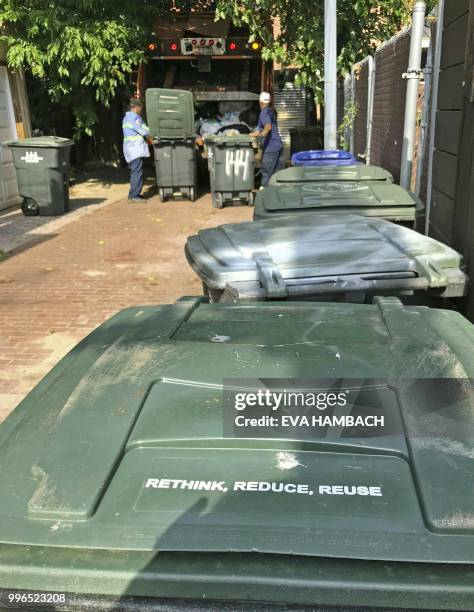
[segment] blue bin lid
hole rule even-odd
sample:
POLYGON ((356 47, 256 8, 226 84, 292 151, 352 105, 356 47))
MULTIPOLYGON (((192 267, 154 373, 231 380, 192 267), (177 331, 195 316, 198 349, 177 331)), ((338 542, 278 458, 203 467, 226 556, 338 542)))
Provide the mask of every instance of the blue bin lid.
POLYGON ((292 155, 291 162, 294 166, 303 165, 309 166, 312 165, 337 165, 352 164, 356 163, 355 157, 349 152, 341 150, 310 150, 308 151, 304 151, 298 152, 292 155))

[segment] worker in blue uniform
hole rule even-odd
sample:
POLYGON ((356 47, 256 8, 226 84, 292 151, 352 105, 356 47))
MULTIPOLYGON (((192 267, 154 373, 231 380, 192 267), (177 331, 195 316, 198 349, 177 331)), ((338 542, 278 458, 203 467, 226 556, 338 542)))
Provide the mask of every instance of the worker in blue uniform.
POLYGON ((143 187, 143 159, 150 156, 148 141, 150 137, 150 129, 142 119, 143 105, 139 99, 132 98, 130 102, 130 109, 125 115, 122 122, 123 136, 123 152, 130 171, 130 189, 128 199, 129 202, 140 202, 145 199, 140 195, 143 187))
POLYGON ((262 92, 259 98, 259 102, 261 110, 256 130, 249 135, 254 136, 259 136, 262 141, 262 149, 261 170, 262 178, 261 183, 262 187, 266 187, 269 183, 271 177, 274 173, 283 168, 282 154, 283 146, 278 128, 275 110, 270 106, 271 98, 270 93, 266 92, 262 92))

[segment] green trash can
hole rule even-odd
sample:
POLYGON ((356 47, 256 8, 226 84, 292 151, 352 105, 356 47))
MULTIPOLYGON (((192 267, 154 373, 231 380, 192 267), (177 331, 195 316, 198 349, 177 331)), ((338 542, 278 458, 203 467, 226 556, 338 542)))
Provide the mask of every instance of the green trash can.
POLYGON ((191 91, 159 88, 150 88, 145 91, 146 113, 147 119, 151 134, 155 137, 161 140, 185 140, 193 137, 195 133, 194 106, 193 95, 191 91))
MULTIPOLYGON (((204 303, 190 297, 173 305, 130 307, 103 324, 62 359, 0 427, 0 595, 4 602, 15 589, 53 593, 59 609, 81 596, 82 610, 98 606, 103 596, 123 603, 134 596, 155 609, 221 607, 223 602, 251 606, 284 604, 318 606, 471 609, 474 598, 474 421, 472 380, 474 376, 474 327, 457 312, 419 307, 406 308, 395 298, 379 298, 371 305, 324 303, 258 303, 242 306, 204 303), (235 392, 263 387, 284 391, 292 384, 321 393, 320 421, 310 425, 255 427, 249 422, 244 431, 235 419, 254 413, 250 407, 237 411, 235 392), (330 408, 328 388, 341 391, 341 403, 330 408), (351 426, 349 417, 362 417, 362 424, 351 426), (384 417, 373 428, 367 419, 384 417)), ((288 410, 261 411, 262 416, 282 416, 288 410)))
POLYGON ((52 136, 42 136, 13 141, 6 143, 13 155, 13 162, 16 170, 19 193, 23 200, 21 206, 23 213, 28 216, 36 215, 49 216, 61 215, 69 210, 69 179, 68 174, 70 163, 70 151, 74 141, 70 139, 52 136))
POLYGON ((157 186, 160 199, 163 202, 169 198, 177 195, 189 198, 191 201, 195 201, 197 192, 197 160, 194 139, 168 140, 161 140, 155 139, 153 142, 154 160, 157 186))
POLYGON ((468 279, 463 270, 463 256, 444 244, 405 227, 399 226, 385 220, 348 214, 328 214, 315 213, 309 215, 225 225, 202 230, 187 239, 185 251, 188 262, 203 282, 205 294, 214 302, 239 302, 245 300, 295 299, 335 301, 342 300, 357 302, 371 301, 374 295, 425 296, 434 302, 439 298, 455 298, 465 296, 468 288, 468 279))
POLYGON ((417 216, 423 213, 424 207, 420 199, 400 186, 382 181, 330 181, 278 187, 273 186, 259 192, 255 199, 254 219, 259 220, 298 215, 304 215, 317 212, 326 213, 350 213, 372 217, 377 217, 406 224, 413 227, 417 216))
POLYGON ((214 208, 222 208, 225 203, 239 201, 249 205, 253 205, 254 173, 255 154, 253 140, 247 135, 241 135, 232 136, 205 136, 205 143, 207 151, 212 201, 214 208))
POLYGON ((361 164, 356 165, 342 166, 332 166, 310 167, 301 166, 295 167, 290 167, 279 171, 272 176, 270 180, 270 186, 291 186, 316 182, 347 181, 382 181, 392 183, 394 178, 391 173, 381 167, 361 164))
POLYGON ((192 91, 157 88, 148 88, 145 93, 147 118, 153 139, 154 161, 159 198, 164 201, 173 196, 183 196, 188 198, 192 201, 196 200, 197 184, 197 162, 194 139, 194 106, 192 91))

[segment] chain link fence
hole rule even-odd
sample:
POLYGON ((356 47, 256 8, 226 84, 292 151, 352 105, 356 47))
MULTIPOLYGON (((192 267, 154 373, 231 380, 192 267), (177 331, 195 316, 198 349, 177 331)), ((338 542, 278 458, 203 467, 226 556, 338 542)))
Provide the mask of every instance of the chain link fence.
POLYGON ((353 153, 353 125, 350 119, 354 112, 353 87, 353 82, 352 73, 348 73, 344 79, 343 98, 343 116, 339 124, 342 128, 342 130, 339 135, 340 146, 347 148, 353 153))
POLYGON ((366 58, 353 66, 352 70, 353 96, 353 101, 355 108, 355 115, 353 123, 353 136, 352 153, 360 160, 365 162, 368 150, 368 115, 370 95, 369 88, 369 76, 371 64, 371 58, 366 58))
MULTIPOLYGON (((404 77, 408 67, 411 35, 411 28, 407 28, 378 47, 373 57, 368 57, 354 65, 341 86, 344 96, 343 104, 344 114, 339 135, 341 141, 360 161, 384 167, 394 175, 395 181, 399 183, 403 143, 407 81, 404 77), (347 121, 351 111, 354 115, 352 123, 347 121)), ((430 90, 424 91, 425 79, 420 84, 418 112, 420 126, 417 131, 416 153, 412 189, 420 192, 421 196, 426 195, 426 182, 429 146, 429 107, 431 100, 430 90)), ((427 85, 431 85, 431 79, 427 78, 427 85)))

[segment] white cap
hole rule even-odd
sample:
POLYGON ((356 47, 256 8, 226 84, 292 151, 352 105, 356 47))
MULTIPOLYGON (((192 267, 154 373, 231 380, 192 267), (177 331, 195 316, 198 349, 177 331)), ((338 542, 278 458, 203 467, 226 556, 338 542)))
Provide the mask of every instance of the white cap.
POLYGON ((259 101, 265 104, 269 104, 271 100, 271 96, 270 93, 266 92, 262 92, 259 97, 259 101))

